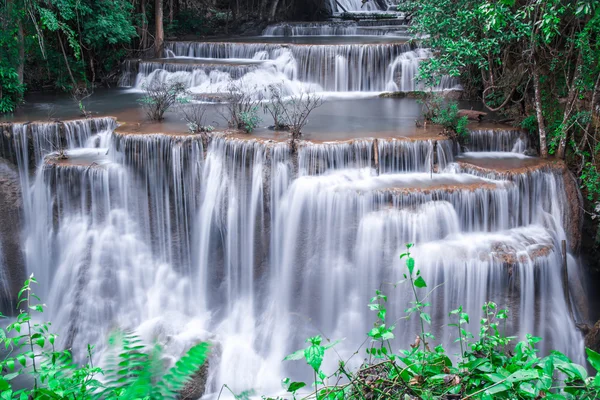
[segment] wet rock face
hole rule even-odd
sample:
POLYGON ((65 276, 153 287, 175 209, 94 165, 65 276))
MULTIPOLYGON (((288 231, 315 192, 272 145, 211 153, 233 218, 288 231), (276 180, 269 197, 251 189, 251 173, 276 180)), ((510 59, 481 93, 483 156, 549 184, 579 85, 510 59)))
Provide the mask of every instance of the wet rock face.
POLYGON ((565 227, 570 251, 574 253, 578 253, 581 246, 582 238, 583 216, 583 200, 577 184, 576 178, 574 176, 567 168, 564 168, 563 176, 564 178, 564 185, 568 203, 565 210, 567 214, 565 219, 566 223, 565 227))
POLYGON ((600 320, 594 326, 590 328, 586 325, 582 330, 585 334, 585 347, 600 353, 600 320))
POLYGON ((205 362, 202 366, 186 385, 184 389, 180 393, 180 399, 198 399, 203 396, 204 392, 205 392, 208 375, 209 368, 208 367, 208 362, 205 362))
POLYGON ((5 290, 0 289, 0 310, 5 313, 14 308, 10 306, 20 287, 25 277, 24 260, 21 245, 22 217, 22 204, 21 189, 18 174, 14 167, 4 160, 0 158, 0 245, 2 250, 0 254, 0 269, 2 269, 8 283, 7 288, 10 292, 5 294, 5 290))

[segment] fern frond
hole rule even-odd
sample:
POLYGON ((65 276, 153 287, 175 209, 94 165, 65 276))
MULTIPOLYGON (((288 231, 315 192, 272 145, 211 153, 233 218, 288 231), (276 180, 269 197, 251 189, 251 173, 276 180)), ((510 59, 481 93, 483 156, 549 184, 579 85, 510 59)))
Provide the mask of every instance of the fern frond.
POLYGON ((163 376, 161 380, 156 386, 158 392, 159 398, 168 399, 175 399, 185 387, 195 373, 201 368, 208 358, 210 347, 208 343, 203 342, 190 348, 186 354, 163 376))

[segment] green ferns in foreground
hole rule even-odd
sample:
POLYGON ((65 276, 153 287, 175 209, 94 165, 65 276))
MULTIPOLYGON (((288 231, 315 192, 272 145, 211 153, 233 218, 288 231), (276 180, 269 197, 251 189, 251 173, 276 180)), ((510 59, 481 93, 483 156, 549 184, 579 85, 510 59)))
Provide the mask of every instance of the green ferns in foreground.
MULTIPOLYGON (((426 301, 434 290, 425 292, 427 285, 410 254, 411 245, 407 245, 407 252, 401 255, 402 259, 406 258, 405 280, 410 286, 414 299, 406 310, 407 318, 417 318, 420 322, 420 331, 410 349, 394 352, 390 342, 394 337, 395 325, 389 325, 387 318, 387 296, 378 290, 368 306, 377 313, 377 321, 368 334, 371 344, 366 350, 368 359, 357 372, 350 372, 344 361, 340 360, 338 369, 332 374, 325 373, 321 368, 326 351, 338 342, 323 346, 321 336, 308 339, 309 346, 286 357, 285 361, 304 359, 312 369, 315 377, 310 393, 299 392, 308 389, 305 382, 290 382, 289 378, 283 381, 284 388, 296 399, 340 400, 345 399, 369 400, 382 399, 560 399, 597 399, 600 395, 600 374, 589 378, 585 368, 572 362, 564 355, 555 351, 543 358, 538 356, 535 347, 540 338, 528 335, 525 340, 509 346, 514 337, 504 336, 504 324, 508 315, 508 310, 500 310, 494 302, 483 304, 478 339, 466 329, 471 319, 460 307, 449 313, 457 321, 449 326, 456 327, 457 341, 460 345, 461 354, 457 361, 453 362, 442 345, 433 346, 434 336, 426 329, 431 323, 431 317, 425 310, 431 305, 426 301)), ((600 354, 587 348, 588 361, 596 371, 600 371, 600 354)))
MULTIPOLYGON (((2 374, 0 378, 0 400, 18 399, 22 400, 33 399, 170 399, 177 398, 188 382, 206 361, 209 351, 209 345, 204 342, 193 347, 168 371, 164 370, 161 347, 157 345, 148 350, 135 335, 118 332, 112 335, 109 344, 113 358, 108 360, 106 371, 94 365, 92 359, 92 347, 88 345, 88 363, 84 365, 74 364, 70 350, 56 350, 55 345, 57 336, 50 332, 50 323, 35 323, 32 318, 32 312, 40 313, 44 312, 44 306, 32 291, 31 285, 37 282, 32 275, 24 284, 18 295, 19 300, 17 308, 21 310, 15 321, 7 326, 6 330, 0 329, 0 340, 9 354, 0 363, 2 374), (21 375, 29 375, 31 382, 28 389, 15 389, 11 383, 21 375)), ((21 386, 28 384, 21 382, 21 386)))

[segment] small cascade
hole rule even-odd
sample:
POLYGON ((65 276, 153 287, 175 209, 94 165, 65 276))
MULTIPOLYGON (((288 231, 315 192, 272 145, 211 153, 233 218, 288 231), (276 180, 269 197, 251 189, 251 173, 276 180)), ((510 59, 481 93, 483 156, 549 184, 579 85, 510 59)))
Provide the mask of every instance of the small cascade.
POLYGON ((332 10, 339 12, 371 12, 394 11, 397 5, 397 1, 391 0, 366 0, 368 1, 360 0, 330 0, 332 10))
POLYGON ((377 148, 377 161, 379 174, 406 172, 430 172, 436 165, 436 158, 442 163, 438 166, 441 170, 446 167, 447 163, 453 161, 453 152, 451 140, 403 140, 382 138, 375 141, 371 139, 361 139, 343 142, 329 142, 321 143, 303 142, 299 148, 298 158, 300 175, 316 175, 324 173, 330 170, 338 170, 350 168, 362 169, 371 167, 375 161, 374 144, 377 148))
POLYGON ((263 32, 263 36, 285 37, 294 36, 393 36, 405 38, 410 37, 407 31, 407 26, 396 25, 371 27, 361 26, 354 22, 329 22, 325 23, 282 23, 268 26, 263 32))
MULTIPOLYGON (((403 53, 396 58, 389 66, 387 72, 388 82, 386 90, 391 91, 408 91, 425 90, 424 85, 417 82, 416 80, 419 68, 420 62, 431 57, 431 50, 421 48, 403 53)), ((447 76, 443 76, 440 81, 439 85, 432 90, 444 90, 453 89, 460 90, 461 88, 458 78, 447 76)))
POLYGON ((522 153, 527 149, 528 145, 527 137, 523 131, 517 130, 505 130, 482 129, 478 130, 470 130, 470 131, 467 147, 469 151, 479 151, 506 152, 522 153))
POLYGON ((196 62, 178 62, 174 63, 164 62, 140 62, 136 64, 130 61, 125 62, 122 69, 122 75, 120 81, 120 86, 132 86, 136 88, 141 89, 144 84, 151 85, 154 81, 163 82, 167 82, 170 80, 176 80, 184 83, 186 87, 196 87, 220 81, 226 81, 239 79, 250 72, 256 69, 260 64, 249 60, 247 64, 237 63, 227 64, 225 59, 220 65, 212 60, 206 60, 214 62, 203 62, 199 60, 196 62), (130 78, 135 76, 134 80, 130 78))

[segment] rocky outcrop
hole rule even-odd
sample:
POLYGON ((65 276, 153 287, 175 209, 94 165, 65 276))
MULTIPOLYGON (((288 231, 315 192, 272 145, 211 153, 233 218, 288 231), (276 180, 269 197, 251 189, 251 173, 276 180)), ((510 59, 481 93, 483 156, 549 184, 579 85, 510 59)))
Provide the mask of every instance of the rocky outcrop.
POLYGON ((208 380, 209 365, 206 361, 199 370, 192 376, 191 380, 187 383, 185 387, 180 393, 180 399, 183 400, 199 399, 203 396, 206 388, 207 378, 208 380))
POLYGON ((15 297, 25 277, 25 270, 23 254, 21 246, 22 218, 22 205, 21 188, 18 174, 14 167, 4 160, 0 158, 0 257, 0 277, 6 280, 7 284, 4 288, 0 287, 0 310, 5 313, 12 312, 15 297))
POLYGON ((600 353, 600 320, 594 326, 590 328, 589 326, 585 325, 580 328, 585 335, 585 347, 600 353))

